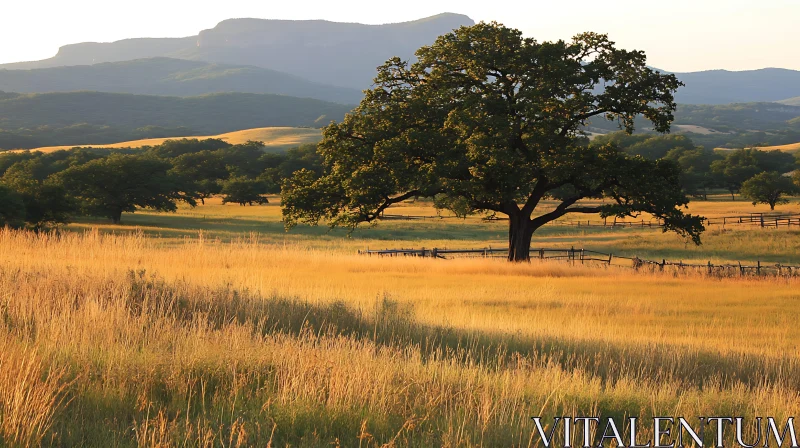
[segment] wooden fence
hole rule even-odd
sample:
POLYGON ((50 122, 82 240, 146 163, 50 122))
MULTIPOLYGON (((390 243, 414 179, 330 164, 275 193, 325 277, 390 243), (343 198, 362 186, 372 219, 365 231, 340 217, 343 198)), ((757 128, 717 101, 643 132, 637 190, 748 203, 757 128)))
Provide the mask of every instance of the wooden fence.
MULTIPOLYGON (((800 214, 751 213, 747 215, 726 216, 709 218, 705 221, 706 226, 718 225, 723 227, 734 225, 749 225, 764 228, 772 228, 800 226, 800 214)), ((619 220, 615 219, 605 219, 601 222, 594 222, 590 220, 570 221, 556 221, 548 224, 552 225, 583 228, 658 228, 663 227, 663 223, 658 220, 619 220)), ((430 216, 418 215, 383 214, 379 219, 388 220, 426 220, 463 219, 452 216, 428 215, 430 216)), ((507 221, 508 218, 495 216, 482 219, 486 221, 507 221)))
MULTIPOLYGON (((572 264, 588 264, 592 263, 606 265, 632 268, 636 270, 643 269, 648 269, 656 271, 664 271, 666 267, 673 267, 679 270, 685 270, 690 269, 705 272, 711 275, 738 276, 754 275, 759 276, 769 275, 778 276, 800 276, 800 265, 777 264, 762 263, 761 261, 716 264, 709 261, 705 263, 686 263, 682 261, 652 260, 617 255, 584 249, 577 249, 573 248, 531 248, 531 259, 567 261, 572 264)), ((506 258, 508 254, 508 248, 495 248, 487 247, 476 249, 453 249, 439 248, 364 250, 359 250, 359 254, 394 257, 399 256, 426 257, 445 259, 461 257, 506 258)))

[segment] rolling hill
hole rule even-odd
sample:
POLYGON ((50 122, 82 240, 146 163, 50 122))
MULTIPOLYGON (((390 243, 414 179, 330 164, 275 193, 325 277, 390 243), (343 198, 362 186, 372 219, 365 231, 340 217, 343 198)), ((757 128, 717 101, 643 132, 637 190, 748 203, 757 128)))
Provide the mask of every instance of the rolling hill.
POLYGON ((779 103, 792 106, 800 106, 800 96, 792 98, 791 98, 779 101, 777 102, 779 103))
POLYGON ((129 61, 24 70, 0 70, 0 90, 11 92, 35 93, 82 91, 180 96, 194 96, 212 93, 231 92, 276 94, 317 99, 347 104, 357 104, 364 95, 358 90, 315 83, 293 75, 253 66, 237 66, 159 57, 129 61))
POLYGON ((202 31, 196 36, 172 39, 130 39, 109 43, 83 43, 63 46, 54 58, 38 61, 0 65, 0 69, 30 69, 112 62, 146 58, 165 57, 238 65, 252 65, 288 73, 320 83, 337 85, 362 90, 368 88, 375 73, 375 68, 393 56, 411 58, 418 47, 434 42, 436 37, 462 25, 472 25, 475 21, 464 15, 446 13, 414 21, 381 25, 368 25, 353 23, 341 23, 319 20, 293 21, 285 20, 241 19, 225 20, 212 29, 202 31))
POLYGON ((47 153, 59 150, 68 149, 78 146, 82 147, 105 148, 133 148, 158 145, 167 140, 184 138, 191 139, 219 139, 231 144, 241 144, 250 141, 260 141, 264 143, 266 150, 278 151, 304 144, 314 144, 320 141, 322 137, 320 129, 314 128, 274 127, 249 129, 216 135, 196 136, 178 136, 162 138, 145 139, 98 145, 94 144, 85 144, 41 147, 30 149, 47 153))
POLYGON ((800 151, 800 142, 795 143, 784 145, 768 146, 760 147, 757 149, 764 150, 777 150, 787 152, 796 152, 800 151))
POLYGON ((283 96, 236 93, 214 94, 187 98, 175 97, 89 92, 26 94, 0 93, 0 149, 30 148, 59 145, 104 144, 145 138, 193 135, 213 135, 245 129, 267 127, 304 127, 319 128, 334 120, 341 120, 349 110, 350 106, 310 99, 283 96))

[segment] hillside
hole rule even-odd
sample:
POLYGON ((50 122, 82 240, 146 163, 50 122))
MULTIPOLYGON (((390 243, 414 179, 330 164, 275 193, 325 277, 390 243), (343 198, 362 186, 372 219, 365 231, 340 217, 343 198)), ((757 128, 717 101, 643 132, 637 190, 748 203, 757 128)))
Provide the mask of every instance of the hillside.
POLYGON ((232 91, 245 93, 276 94, 317 99, 355 105, 363 95, 359 90, 320 84, 281 72, 252 66, 238 66, 165 58, 149 58, 129 61, 25 70, 0 70, 0 90, 11 92, 34 93, 82 91, 181 96, 191 96, 232 91))
POLYGON ((252 65, 288 73, 321 83, 338 85, 361 90, 368 88, 375 73, 375 68, 393 56, 411 58, 415 50, 421 46, 432 43, 436 37, 462 25, 474 24, 473 20, 463 15, 447 13, 410 22, 381 25, 368 25, 353 23, 341 23, 318 20, 296 21, 284 20, 238 19, 225 20, 212 29, 201 31, 197 36, 175 39, 130 39, 109 43, 85 43, 63 46, 53 58, 39 61, 0 65, 0 69, 29 69, 120 61, 144 58, 167 57, 239 65, 252 65))
POLYGON ((89 92, 39 94, 0 94, 0 149, 31 148, 56 145, 103 144, 146 138, 194 135, 212 135, 244 129, 267 127, 321 127, 333 120, 341 120, 350 106, 316 100, 284 96, 237 93, 215 94, 187 98, 89 92))
POLYGON ((772 146, 759 147, 758 149, 763 150, 777 150, 787 152, 795 152, 800 151, 800 143, 792 143, 792 144, 772 146))
POLYGON ((791 98, 779 101, 777 102, 779 103, 792 106, 800 106, 800 96, 792 98, 791 98))
POLYGON ((319 128, 268 127, 237 131, 216 135, 194 136, 178 136, 167 138, 158 138, 129 141, 110 144, 98 145, 87 143, 72 145, 68 145, 33 148, 34 150, 46 153, 71 148, 76 146, 100 148, 133 148, 158 145, 169 139, 182 138, 203 140, 209 138, 222 140, 231 144, 241 144, 250 141, 260 141, 264 143, 267 150, 282 150, 299 145, 319 142, 322 136, 319 128))
POLYGON ((692 104, 718 104, 760 102, 775 102, 800 95, 800 71, 772 68, 759 69, 761 70, 737 71, 716 70, 675 74, 686 85, 678 90, 676 97, 677 103, 692 104))

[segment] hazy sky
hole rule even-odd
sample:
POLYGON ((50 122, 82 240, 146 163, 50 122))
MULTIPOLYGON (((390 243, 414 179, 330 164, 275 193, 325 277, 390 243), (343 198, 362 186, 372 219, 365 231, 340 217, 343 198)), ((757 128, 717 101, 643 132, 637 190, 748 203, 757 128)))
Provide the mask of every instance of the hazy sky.
POLYGON ((651 65, 671 71, 691 71, 722 68, 732 70, 778 67, 800 69, 800 0, 636 0, 591 0, 459 1, 407 0, 403 2, 386 1, 310 0, 276 1, 212 0, 137 0, 0 0, 0 63, 41 59, 53 56, 60 45, 89 41, 107 42, 132 37, 179 37, 193 35, 227 18, 249 17, 275 19, 319 19, 376 24, 411 20, 443 12, 456 12, 468 15, 476 21, 496 21, 521 29, 526 35, 542 40, 566 38, 583 31, 607 32, 622 48, 646 50, 651 65))

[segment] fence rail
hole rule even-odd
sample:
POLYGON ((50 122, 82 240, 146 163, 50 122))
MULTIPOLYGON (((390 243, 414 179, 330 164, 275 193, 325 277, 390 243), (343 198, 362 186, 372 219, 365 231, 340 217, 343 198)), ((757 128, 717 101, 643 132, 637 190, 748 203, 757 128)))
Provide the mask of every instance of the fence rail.
MULTIPOLYGON (((531 248, 531 258, 543 260, 560 260, 575 264, 597 263, 610 266, 627 267, 637 270, 645 268, 662 271, 667 267, 673 267, 680 270, 691 269, 706 272, 710 275, 735 275, 742 276, 751 275, 762 276, 766 275, 781 276, 800 276, 800 265, 794 265, 778 263, 770 264, 759 261, 715 264, 710 261, 706 263, 686 263, 682 261, 654 260, 642 259, 638 257, 629 257, 585 249, 577 249, 573 248, 531 248)), ((359 255, 428 257, 442 259, 449 259, 460 256, 490 258, 508 257, 508 249, 487 247, 474 249, 453 249, 439 248, 364 250, 359 250, 359 255)))
MULTIPOLYGON (((707 218, 706 226, 715 225, 724 227, 730 225, 749 225, 764 228, 772 228, 800 226, 800 214, 749 213, 751 214, 707 218)), ((664 224, 659 220, 620 220, 616 219, 606 219, 601 222, 593 222, 589 220, 552 222, 550 225, 584 228, 661 228, 664 224)), ((386 220, 431 220, 454 219, 464 219, 453 216, 429 215, 416 215, 382 214, 379 219, 386 220)), ((507 221, 509 218, 492 216, 482 219, 486 221, 507 221)))

